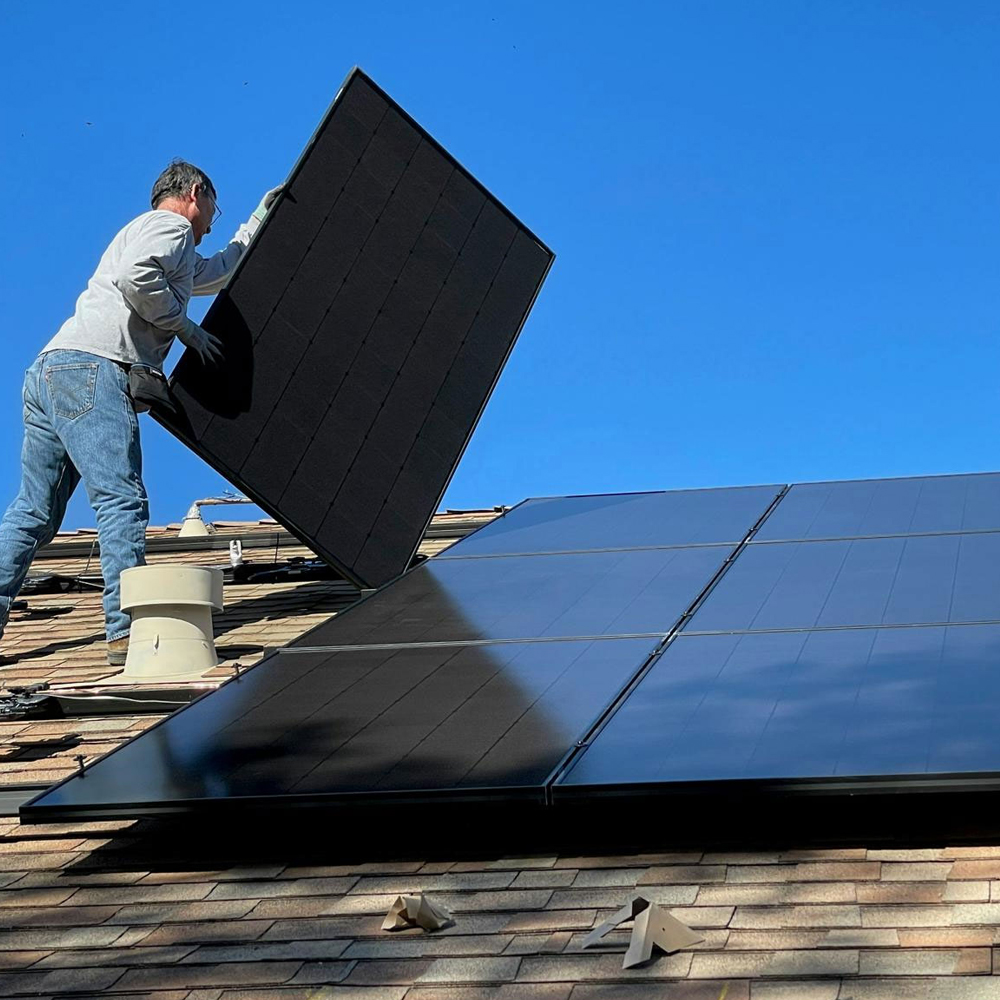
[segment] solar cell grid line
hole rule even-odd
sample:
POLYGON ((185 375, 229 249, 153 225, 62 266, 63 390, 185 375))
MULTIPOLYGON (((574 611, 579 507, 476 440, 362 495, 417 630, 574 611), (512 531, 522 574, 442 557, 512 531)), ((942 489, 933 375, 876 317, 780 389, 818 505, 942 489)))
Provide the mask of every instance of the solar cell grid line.
POLYGON ((362 586, 379 586, 404 571, 482 412, 552 262, 554 255, 369 78, 356 69, 348 78, 229 283, 202 323, 224 342, 225 365, 209 370, 185 354, 170 379, 178 413, 157 415, 161 422, 339 571, 362 586))
POLYGON ((439 648, 411 647, 389 651, 368 650, 292 656, 280 653, 167 718, 73 778, 56 785, 23 808, 27 821, 65 816, 159 815, 172 813, 219 814, 228 810, 385 801, 429 802, 444 799, 544 802, 546 780, 585 730, 650 653, 649 639, 615 639, 587 642, 439 648))
POLYGON ((1000 652, 1000 624, 765 634, 677 636, 629 698, 553 787, 555 802, 577 794, 626 793, 630 787, 641 796, 682 789, 686 783, 742 781, 790 784, 804 779, 861 781, 879 776, 902 779, 937 776, 942 783, 977 775, 995 777, 1000 788, 1000 742, 992 709, 1000 689, 1000 675, 995 668, 1000 652))
POLYGON ((792 486, 780 507, 754 539, 759 543, 787 540, 1000 530, 1000 473, 979 473, 966 475, 798 484, 792 486))
POLYGON ((849 626, 979 622, 1000 620, 1000 532, 847 540, 791 542, 748 546, 687 626, 686 632, 713 632, 849 626))

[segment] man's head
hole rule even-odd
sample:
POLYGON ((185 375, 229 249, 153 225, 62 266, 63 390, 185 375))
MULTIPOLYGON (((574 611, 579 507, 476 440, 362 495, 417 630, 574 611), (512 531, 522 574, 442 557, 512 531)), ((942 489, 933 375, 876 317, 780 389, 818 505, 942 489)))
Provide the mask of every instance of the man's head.
POLYGON ((196 166, 179 159, 171 162, 154 183, 151 195, 151 204, 154 209, 173 211, 187 218, 192 224, 196 246, 210 230, 217 209, 215 188, 208 176, 196 166))

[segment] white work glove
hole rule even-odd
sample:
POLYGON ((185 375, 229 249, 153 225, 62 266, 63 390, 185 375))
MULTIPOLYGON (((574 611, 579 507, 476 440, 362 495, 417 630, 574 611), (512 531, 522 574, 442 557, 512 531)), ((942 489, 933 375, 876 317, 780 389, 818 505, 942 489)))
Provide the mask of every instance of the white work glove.
POLYGON ((263 197, 248 221, 247 226, 252 236, 264 220, 268 212, 286 186, 282 184, 269 190, 263 197))
POLYGON ((222 344, 219 339, 188 318, 185 330, 177 335, 178 339, 186 346, 196 352, 204 364, 216 363, 222 360, 222 344))

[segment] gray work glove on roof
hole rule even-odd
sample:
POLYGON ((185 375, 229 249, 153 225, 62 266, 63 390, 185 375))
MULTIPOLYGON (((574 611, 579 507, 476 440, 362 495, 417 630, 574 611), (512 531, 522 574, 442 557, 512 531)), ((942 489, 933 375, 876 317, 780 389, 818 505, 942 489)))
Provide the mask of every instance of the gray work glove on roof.
POLYGON ((256 231, 264 220, 268 212, 284 189, 285 185, 281 184, 276 187, 271 189, 265 194, 247 222, 247 226, 252 236, 256 231))
POLYGON ((196 352, 203 363, 216 363, 222 360, 222 344, 219 339, 188 318, 184 331, 177 334, 178 339, 185 345, 196 352))

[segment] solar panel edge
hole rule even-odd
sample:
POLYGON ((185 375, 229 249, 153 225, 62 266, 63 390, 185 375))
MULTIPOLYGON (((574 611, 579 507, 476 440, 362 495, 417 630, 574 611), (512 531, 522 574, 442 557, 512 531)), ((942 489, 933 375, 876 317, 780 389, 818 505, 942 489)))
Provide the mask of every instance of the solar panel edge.
POLYGON ((277 803, 286 810, 328 808, 342 812, 350 809, 376 813, 404 807, 487 803, 500 807, 517 804, 547 805, 544 786, 459 786, 443 789, 417 789, 234 796, 223 799, 217 798, 176 799, 165 802, 140 801, 102 804, 70 803, 48 806, 42 802, 46 795, 61 786, 60 782, 22 805, 18 814, 21 821, 27 825, 57 822, 63 817, 70 821, 93 819, 191 817, 238 819, 243 816, 259 818, 274 811, 277 803))
MULTIPOLYGON (((425 534, 437 509, 440 505, 474 434, 497 385, 500 377, 516 344, 554 260, 554 255, 552 255, 530 302, 513 336, 505 355, 470 429, 451 469, 425 522, 421 535, 425 534)), ((419 539, 411 553, 411 561, 419 546, 419 539)))
MULTIPOLYGON (((23 804, 19 810, 19 815, 27 822, 48 822, 45 818, 47 814, 43 811, 39 819, 34 805, 51 793, 60 789, 81 776, 75 772, 55 782, 23 804)), ((88 766, 93 767, 107 760, 137 741, 141 737, 164 726, 177 713, 172 713, 162 717, 146 729, 89 762, 88 766)), ((240 673, 222 681, 217 688, 203 692, 181 708, 181 712, 210 697, 226 686, 239 682, 240 673)), ((255 669, 267 663, 276 653, 272 653, 265 656, 250 669, 255 669)))
MULTIPOLYGON (((305 546, 314 550, 317 555, 347 580, 364 589, 370 589, 373 584, 361 578, 309 533, 302 530, 284 513, 279 511, 273 503, 259 494, 235 472, 211 456, 198 453, 199 457, 227 479, 245 496, 250 499, 276 521, 283 526, 305 546)), ((176 433, 171 425, 163 425, 172 433, 176 433)))
POLYGON ((488 191, 465 166, 408 113, 369 76, 361 68, 356 66, 347 77, 351 79, 356 73, 412 126, 416 127, 446 159, 447 159, 489 199, 497 205, 517 227, 533 240, 550 258, 550 266, 556 255, 552 249, 546 244, 503 203, 488 191))
POLYGON ((973 784, 980 791, 994 795, 1000 791, 1000 769, 976 772, 961 771, 939 772, 929 775, 918 773, 878 774, 874 775, 862 773, 852 775, 800 778, 793 777, 771 778, 756 777, 637 782, 625 784, 613 781, 575 784, 557 780, 549 786, 551 801, 556 807, 564 803, 584 802, 603 797, 625 800, 631 799, 647 807, 658 801, 667 801, 673 796, 691 796, 724 798, 736 793, 779 793, 785 796, 799 794, 806 798, 818 794, 831 797, 840 791, 849 802, 858 795, 882 788, 898 799, 899 794, 908 790, 923 793, 934 791, 951 792, 973 784))

